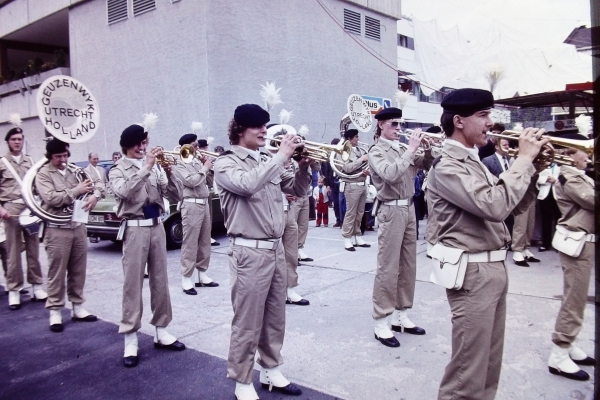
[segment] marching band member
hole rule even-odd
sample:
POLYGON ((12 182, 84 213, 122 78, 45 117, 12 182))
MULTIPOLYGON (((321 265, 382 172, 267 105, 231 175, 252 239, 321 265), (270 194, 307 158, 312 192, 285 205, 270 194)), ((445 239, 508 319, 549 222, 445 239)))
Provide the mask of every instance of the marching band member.
MULTIPOLYGON (((567 149, 564 154, 573 158, 576 166, 561 166, 557 181, 554 185, 554 192, 558 206, 562 215, 558 222, 556 235, 567 233, 569 235, 578 235, 579 241, 584 242, 580 254, 569 255, 558 249, 564 276, 564 292, 561 306, 556 321, 552 339, 553 345, 548 364, 550 373, 573 379, 584 381, 589 379, 589 374, 580 369, 578 365, 595 365, 595 360, 574 344, 583 324, 584 312, 594 263, 595 221, 595 188, 594 181, 583 172, 587 166, 588 155, 581 150, 567 149)), ((588 140, 584 135, 574 133, 561 136, 565 139, 588 140)))
POLYGON ((419 168, 429 169, 433 160, 430 147, 421 155, 415 155, 422 141, 429 141, 423 137, 420 129, 416 129, 409 139, 408 148, 400 146, 399 141, 401 110, 392 106, 376 113, 378 142, 370 149, 368 158, 373 184, 377 190, 377 197, 380 205, 377 215, 379 225, 378 242, 377 272, 375 277, 373 293, 373 311, 375 338, 385 345, 398 348, 400 344, 391 331, 421 335, 425 335, 425 330, 415 325, 408 317, 407 312, 413 305, 416 277, 416 247, 417 243, 416 226, 417 222, 413 202, 415 188, 414 181, 419 168), (391 330, 387 322, 388 315, 392 315, 391 330))
POLYGON ((229 254, 231 278, 232 302, 234 313, 228 362, 228 377, 236 381, 235 394, 238 400, 259 399, 252 384, 253 368, 256 350, 260 356, 257 362, 262 367, 260 380, 264 388, 271 388, 286 394, 301 395, 301 390, 282 375, 279 368, 282 363, 281 350, 285 332, 286 269, 285 255, 281 242, 285 224, 282 191, 297 196, 304 196, 312 180, 308 171, 310 161, 305 158, 299 162, 299 167, 295 174, 285 170, 284 166, 299 145, 295 141, 297 137, 291 133, 284 136, 278 151, 274 156, 258 152, 259 148, 265 146, 266 125, 270 118, 268 112, 253 104, 245 104, 236 108, 233 119, 229 126, 229 140, 232 147, 215 161, 215 179, 220 191, 221 203, 228 235, 232 239, 229 254))
MULTIPOLYGON (((194 270, 198 271, 196 286, 217 287, 218 283, 212 281, 206 274, 210 262, 211 232, 211 222, 209 190, 207 184, 207 176, 213 165, 212 161, 206 156, 201 163, 195 157, 191 163, 177 163, 174 172, 183 185, 183 199, 180 206, 183 229, 183 239, 181 251, 182 283, 184 293, 191 295, 198 295, 191 278, 194 270)), ((198 147, 197 134, 184 134, 179 141, 180 145, 192 145, 196 150, 198 147)))
POLYGON ((105 196, 107 179, 106 176, 106 172, 103 167, 98 166, 99 158, 98 154, 94 153, 89 153, 88 157, 89 165, 84 168, 84 170, 91 179, 94 185, 95 190, 99 190, 103 199, 105 196))
MULTIPOLYGON (((355 251, 355 246, 360 247, 371 247, 361 237, 360 226, 365 207, 367 191, 367 187, 365 181, 370 172, 366 168, 359 177, 350 179, 341 177, 340 191, 343 192, 346 199, 346 212, 343 220, 342 231, 342 235, 344 238, 344 246, 347 251, 355 251)), ((361 165, 361 164, 368 161, 368 154, 362 154, 358 148, 359 134, 357 129, 347 129, 344 134, 344 138, 352 143, 353 149, 348 162, 344 163, 342 170, 345 173, 354 173, 361 165)))
POLYGON ((11 119, 15 127, 9 130, 5 137, 8 147, 8 153, 1 159, 0 166, 0 216, 4 221, 7 252, 6 289, 9 293, 9 310, 20 310, 20 291, 23 286, 23 271, 21 257, 22 243, 24 239, 27 259, 27 280, 32 286, 32 301, 43 301, 47 299, 47 294, 42 288, 43 279, 41 267, 39 261, 39 241, 38 234, 28 234, 20 225, 18 216, 26 207, 21 197, 21 182, 26 173, 33 166, 33 161, 30 156, 23 154, 24 134, 20 127, 21 123, 20 116, 13 114, 11 119))
MULTIPOLYGON (((84 300, 83 291, 86 277, 87 257, 87 230, 85 224, 78 222, 71 222, 65 225, 57 225, 47 222, 44 238, 45 249, 48 255, 49 268, 48 273, 48 296, 45 307, 50 310, 50 330, 54 332, 62 332, 63 328, 61 312, 65 303, 65 288, 69 301, 73 303, 72 321, 95 322, 98 318, 86 311, 82 306, 84 300)), ((68 215, 66 207, 73 206, 77 197, 85 193, 90 193, 85 202, 83 209, 88 211, 94 208, 101 194, 94 190, 91 179, 79 183, 74 172, 68 167, 69 145, 57 139, 53 139, 46 144, 46 156, 50 161, 40 169, 35 180, 35 186, 42 200, 42 208, 54 215, 68 215)))
MULTIPOLYGON (((211 166, 206 175, 206 184, 209 190, 208 203, 210 214, 212 217, 212 195, 214 192, 214 171, 211 166)), ((199 139, 197 142, 197 150, 202 151, 208 151, 209 144, 209 140, 205 139, 199 139)), ((218 284, 212 285, 212 280, 204 273, 203 275, 204 281, 200 281, 196 282, 196 287, 205 286, 218 286, 218 284)), ((210 240, 210 246, 218 246, 221 244, 211 237, 210 240)), ((210 136, 209 139, 213 139, 210 136)))
POLYGON ((124 334, 125 346, 123 363, 125 367, 135 367, 138 363, 138 349, 137 332, 140 328, 143 308, 142 293, 145 267, 147 263, 150 283, 151 308, 153 313, 150 323, 156 327, 154 342, 154 348, 178 351, 184 350, 186 346, 167 332, 166 328, 172 320, 172 311, 168 285, 166 242, 166 234, 162 225, 161 214, 165 211, 163 196, 174 202, 180 200, 181 183, 171 172, 170 168, 159 169, 156 164, 157 157, 162 156, 162 151, 159 147, 149 148, 148 130, 154 125, 153 114, 146 114, 144 126, 131 125, 122 132, 120 142, 125 157, 117 161, 109 172, 109 181, 117 202, 117 215, 122 218, 121 229, 125 229, 123 243, 123 266, 124 274, 122 319, 119 328, 119 333, 124 334))
POLYGON ((468 257, 463 286, 459 289, 447 289, 447 295, 452 314, 452 355, 440 385, 438 398, 446 400, 459 398, 480 399, 493 399, 497 390, 501 368, 506 314, 507 274, 504 262, 510 237, 503 221, 512 211, 521 212, 535 199, 535 169, 532 162, 548 139, 539 140, 543 130, 525 129, 519 139, 519 156, 508 170, 500 175, 500 180, 494 177, 479 160, 477 146, 486 144, 486 133, 492 126, 490 110, 494 102, 492 92, 478 89, 460 89, 452 92, 442 102, 443 112, 441 123, 447 137, 441 157, 436 159, 429 173, 428 188, 438 228, 437 237, 438 242, 429 253, 435 258, 436 247, 444 254, 464 249, 461 257, 468 257))

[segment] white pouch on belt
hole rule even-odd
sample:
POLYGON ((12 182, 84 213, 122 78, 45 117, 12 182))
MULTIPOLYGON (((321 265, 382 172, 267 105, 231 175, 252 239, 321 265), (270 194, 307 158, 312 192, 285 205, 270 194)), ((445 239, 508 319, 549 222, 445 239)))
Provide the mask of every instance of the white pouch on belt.
POLYGON ((429 250, 428 254, 432 259, 432 272, 429 279, 434 283, 449 289, 453 289, 457 290, 461 288, 463 284, 468 261, 468 256, 464 250, 450 247, 438 243, 429 250))
POLYGON ((339 184, 339 191, 343 193, 345 188, 346 182, 342 181, 339 184))
POLYGON ((582 231, 571 231, 562 226, 558 225, 557 224, 555 233, 552 241, 552 245, 556 250, 569 256, 577 258, 581 253, 586 241, 586 233, 582 231))

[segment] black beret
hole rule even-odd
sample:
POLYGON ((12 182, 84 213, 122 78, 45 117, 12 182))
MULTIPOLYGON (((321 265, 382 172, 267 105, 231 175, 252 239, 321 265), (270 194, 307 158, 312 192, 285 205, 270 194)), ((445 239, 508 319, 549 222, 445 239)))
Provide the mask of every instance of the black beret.
POLYGON ((388 107, 390 108, 385 108, 377 113, 374 118, 378 120, 386 120, 400 118, 402 117, 402 110, 394 107, 388 107))
POLYGON ((435 125, 428 128, 427 128, 426 132, 431 133, 441 133, 442 131, 441 127, 435 125))
POLYGON ((208 147, 208 141, 205 139, 202 139, 198 140, 198 147, 202 148, 207 147, 208 147))
POLYGON ((184 134, 179 140, 179 145, 191 144, 192 143, 197 140, 197 135, 192 133, 187 133, 189 134, 184 134))
POLYGON ((266 124, 270 120, 270 116, 268 112, 259 106, 255 104, 244 104, 239 106, 235 110, 234 115, 234 119, 237 124, 244 127, 260 127, 266 124))
POLYGON ((8 141, 10 137, 16 134, 22 134, 23 132, 23 130, 19 127, 14 127, 8 131, 5 137, 5 141, 8 141))
POLYGON ((51 156, 54 154, 58 154, 66 152, 70 151, 69 150, 69 144, 62 141, 58 139, 55 138, 47 142, 46 147, 46 151, 49 156, 51 156))
POLYGON ((344 133, 344 137, 346 140, 350 140, 351 139, 355 136, 359 134, 359 133, 357 129, 347 129, 344 133))
POLYGON ((494 99, 492 93, 486 90, 469 88, 454 90, 445 97, 441 104, 441 105, 445 112, 455 114, 472 114, 478 111, 489 109, 493 107, 494 103, 494 99))
POLYGON ((144 129, 141 125, 134 124, 129 126, 122 132, 120 140, 120 146, 127 149, 137 145, 147 138, 148 134, 144 129))

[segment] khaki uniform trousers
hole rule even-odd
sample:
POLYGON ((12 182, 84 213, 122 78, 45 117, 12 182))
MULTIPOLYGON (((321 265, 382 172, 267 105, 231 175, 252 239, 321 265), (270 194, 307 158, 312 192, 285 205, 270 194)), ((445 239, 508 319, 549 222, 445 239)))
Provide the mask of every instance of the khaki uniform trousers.
POLYGON ((343 223, 342 230, 342 236, 349 239, 355 235, 361 235, 360 226, 365 207, 367 191, 366 186, 347 183, 345 183, 344 193, 346 200, 346 212, 343 223))
POLYGON ((373 318, 378 319, 390 315, 395 309, 400 310, 412 308, 414 298, 416 275, 416 219, 414 206, 392 206, 382 205, 377 216, 379 225, 378 232, 378 247, 377 270, 374 282, 373 297, 373 318))
POLYGON ((194 269, 204 272, 207 271, 210 262, 211 240, 211 225, 210 210, 209 206, 205 204, 189 203, 185 202, 181 204, 181 211, 183 230, 183 239, 181 253, 182 275, 186 277, 191 277, 194 269))
MULTIPOLYGON (((19 223, 18 217, 13 217, 4 221, 8 262, 6 280, 7 278, 7 290, 20 290, 24 283, 21 253, 23 249, 23 240, 24 238, 27 263, 27 282, 31 284, 40 285, 43 283, 41 267, 39 261, 39 238, 38 234, 29 235, 24 231, 19 223)), ((11 215, 19 215, 26 206, 24 204, 12 203, 5 203, 4 207, 11 215)))
POLYGON ((140 329, 143 310, 142 293, 144 278, 144 271, 147 263, 148 269, 152 316, 150 323, 157 327, 166 327, 172 321, 172 311, 168 285, 166 242, 166 236, 163 224, 151 227, 127 227, 123 244, 123 255, 122 259, 124 274, 122 313, 122 318, 119 328, 119 333, 131 333, 136 332, 140 329))
POLYGON ((300 197, 290 204, 290 212, 292 212, 296 218, 298 235, 297 241, 298 249, 303 249, 306 241, 308 231, 309 223, 309 200, 308 196, 300 197))
POLYGON ((506 312, 506 297, 508 285, 508 278, 504 262, 495 262, 491 263, 468 263, 462 290, 446 290, 452 314, 452 355, 440 385, 438 400, 464 399, 475 400, 494 400, 498 385, 502 362, 506 312))
POLYGON ((298 286, 298 276, 297 272, 298 264, 298 229, 297 220, 293 212, 288 211, 285 212, 286 224, 282 238, 282 243, 284 247, 287 275, 287 287, 292 288, 298 286))
POLYGON ((258 364, 265 368, 273 368, 283 363, 280 352, 283 345, 285 330, 286 273, 284 249, 281 243, 276 250, 258 249, 234 245, 229 248, 229 257, 231 281, 231 298, 234 313, 227 368, 228 377, 245 384, 252 383, 255 354, 258 348, 259 355, 258 364))
POLYGON ((46 227, 44 242, 49 262, 47 291, 48 295, 45 307, 52 310, 59 310, 65 307, 65 289, 69 301, 78 305, 85 301, 83 294, 86 276, 87 260, 87 228, 82 224, 73 229, 46 227))
POLYGON ((532 238, 535 226, 535 202, 533 202, 529 208, 524 212, 514 217, 514 221, 511 247, 513 251, 521 252, 529 248, 531 239, 532 238))
POLYGON ((581 254, 578 258, 574 258, 559 252, 562 267, 564 275, 564 291, 562 304, 557 317, 554 331, 552 335, 552 341, 561 347, 569 347, 574 342, 582 327, 585 307, 587 299, 591 276, 592 269, 594 264, 594 243, 586 242, 581 254))

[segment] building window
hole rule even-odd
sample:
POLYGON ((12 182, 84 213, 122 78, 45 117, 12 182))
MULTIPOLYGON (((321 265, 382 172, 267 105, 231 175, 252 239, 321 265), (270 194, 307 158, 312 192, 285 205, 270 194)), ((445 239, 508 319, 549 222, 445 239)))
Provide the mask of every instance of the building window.
POLYGON ((361 18, 360 13, 346 9, 344 9, 344 29, 352 33, 360 35, 361 33, 361 18))
POLYGON ((380 21, 377 19, 372 18, 367 16, 365 16, 365 37, 372 39, 379 40, 380 40, 380 21))
POLYGON ((109 25, 117 22, 122 21, 128 18, 127 0, 107 0, 107 19, 109 25))
POLYGON ((409 49, 414 50, 414 39, 400 34, 398 34, 398 46, 404 47, 409 49))
POLYGON ((133 0, 133 15, 136 16, 140 15, 146 12, 156 9, 156 0, 133 0))

